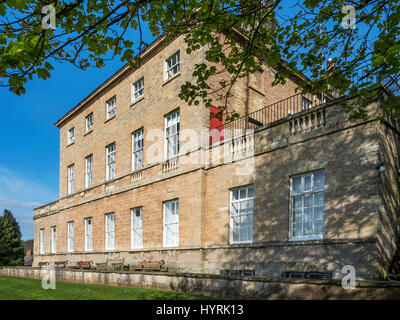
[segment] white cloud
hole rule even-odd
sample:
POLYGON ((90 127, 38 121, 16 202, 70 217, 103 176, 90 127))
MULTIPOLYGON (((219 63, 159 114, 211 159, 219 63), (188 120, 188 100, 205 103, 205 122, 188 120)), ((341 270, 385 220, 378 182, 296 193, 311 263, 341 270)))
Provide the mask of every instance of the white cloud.
POLYGON ((57 190, 52 190, 38 182, 26 179, 21 175, 11 171, 0 165, 0 209, 1 213, 6 208, 10 210, 16 218, 21 228, 23 239, 29 239, 33 238, 33 209, 41 205, 52 201, 57 198, 57 190))

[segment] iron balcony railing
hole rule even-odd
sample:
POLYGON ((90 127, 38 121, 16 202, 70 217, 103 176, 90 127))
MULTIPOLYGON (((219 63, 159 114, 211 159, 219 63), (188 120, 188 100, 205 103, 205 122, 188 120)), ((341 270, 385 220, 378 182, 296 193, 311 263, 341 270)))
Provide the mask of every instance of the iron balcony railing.
MULTIPOLYGON (((210 143, 213 144, 220 141, 229 139, 241 134, 245 134, 246 130, 253 130, 286 117, 308 109, 313 108, 336 99, 341 96, 334 92, 330 95, 322 94, 305 94, 299 93, 287 98, 245 115, 239 118, 219 126, 211 130, 210 135, 210 143)), ((360 88, 367 87, 378 82, 376 75, 372 75, 366 72, 366 68, 359 68, 353 71, 350 81, 355 84, 360 88)), ((385 86, 395 95, 400 95, 400 84, 389 76, 381 84, 385 86)))
POLYGON ((215 128, 210 132, 211 144, 239 135, 244 134, 248 130, 253 130, 265 125, 284 118, 288 116, 320 105, 332 100, 332 98, 322 94, 315 95, 311 94, 303 94, 299 93, 290 97, 274 103, 268 106, 248 114, 232 121, 224 124, 215 128))

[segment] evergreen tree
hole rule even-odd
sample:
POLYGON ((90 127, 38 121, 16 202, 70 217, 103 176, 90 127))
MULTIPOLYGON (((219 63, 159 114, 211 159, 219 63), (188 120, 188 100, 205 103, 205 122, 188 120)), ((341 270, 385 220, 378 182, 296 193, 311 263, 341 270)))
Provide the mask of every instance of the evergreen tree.
POLYGON ((3 215, 4 216, 0 216, 0 266, 9 265, 23 265, 24 251, 23 245, 22 245, 20 228, 18 223, 11 212, 5 208, 3 215))

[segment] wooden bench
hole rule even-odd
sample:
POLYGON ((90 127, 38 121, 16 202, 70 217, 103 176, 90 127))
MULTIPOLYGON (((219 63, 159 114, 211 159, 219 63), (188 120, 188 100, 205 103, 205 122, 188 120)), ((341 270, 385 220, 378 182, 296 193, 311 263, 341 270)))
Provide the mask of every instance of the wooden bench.
POLYGON ((57 261, 55 262, 54 263, 55 267, 58 268, 65 268, 68 262, 69 261, 57 261))
POLYGON ((107 258, 105 262, 100 262, 96 263, 96 269, 99 270, 107 270, 108 263, 108 259, 107 258))
POLYGON ((142 260, 144 261, 140 261, 137 265, 133 265, 132 268, 133 270, 144 271, 142 270, 155 271, 167 271, 167 267, 165 267, 164 260, 142 260))
POLYGON ((108 261, 110 265, 110 269, 113 271, 122 271, 123 269, 124 258, 120 259, 112 259, 108 260, 108 261))
POLYGON ((220 273, 227 276, 255 276, 255 271, 254 269, 238 270, 227 269, 225 270, 220 270, 220 273))
POLYGON ((38 265, 39 267, 48 266, 49 264, 49 262, 39 262, 38 265))
POLYGON ((72 265, 71 268, 76 269, 90 269, 92 264, 93 264, 93 261, 80 261, 76 262, 76 265, 72 265))

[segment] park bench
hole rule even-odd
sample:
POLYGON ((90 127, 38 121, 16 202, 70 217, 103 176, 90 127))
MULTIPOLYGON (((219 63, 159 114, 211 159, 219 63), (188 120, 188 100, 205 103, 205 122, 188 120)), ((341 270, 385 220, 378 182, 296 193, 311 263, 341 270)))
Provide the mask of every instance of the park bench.
POLYGON ((72 265, 71 268, 76 269, 90 269, 93 262, 94 261, 79 261, 77 262, 75 263, 77 264, 72 265))
POLYGON ((231 276, 255 276, 255 271, 254 269, 238 270, 226 269, 224 270, 220 270, 220 273, 224 275, 231 276))
POLYGON ((99 270, 107 270, 108 260, 107 258, 105 261, 106 262, 97 262, 96 265, 96 269, 99 270))
POLYGON ((68 262, 69 261, 56 261, 55 263, 54 261, 54 266, 57 268, 65 268, 68 262))
POLYGON ((164 260, 142 260, 144 261, 140 261, 137 265, 133 265, 132 268, 133 270, 144 271, 142 270, 153 271, 167 271, 167 267, 165 267, 164 260))
POLYGON ((112 259, 108 260, 108 261, 110 265, 110 269, 113 271, 122 271, 123 269, 124 258, 120 259, 112 259))
POLYGON ((49 262, 39 262, 38 265, 39 267, 48 266, 49 264, 49 262))

